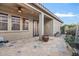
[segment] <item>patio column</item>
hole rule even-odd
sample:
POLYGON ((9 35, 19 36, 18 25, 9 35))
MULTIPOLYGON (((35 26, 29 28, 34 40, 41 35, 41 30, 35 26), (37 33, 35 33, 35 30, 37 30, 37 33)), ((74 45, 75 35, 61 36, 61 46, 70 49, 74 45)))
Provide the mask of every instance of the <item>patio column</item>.
POLYGON ((23 29, 23 20, 21 16, 20 21, 20 31, 24 30, 23 29))
POLYGON ((8 14, 8 30, 11 31, 12 27, 11 28, 12 24, 10 23, 12 23, 11 19, 12 21, 11 16, 12 15, 8 14))
POLYGON ((39 16, 39 40, 41 40, 43 35, 44 35, 44 13, 40 13, 39 16))

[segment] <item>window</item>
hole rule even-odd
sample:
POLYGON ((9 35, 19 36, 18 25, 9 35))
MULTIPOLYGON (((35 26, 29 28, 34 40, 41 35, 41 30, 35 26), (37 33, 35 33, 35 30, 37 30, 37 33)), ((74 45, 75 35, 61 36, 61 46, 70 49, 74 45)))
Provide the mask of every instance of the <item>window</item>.
POLYGON ((24 18, 23 19, 23 30, 28 30, 28 19, 24 18))
POLYGON ((14 16, 12 16, 12 30, 20 30, 20 17, 14 16))
POLYGON ((6 14, 0 13, 0 30, 8 30, 8 15, 6 14))

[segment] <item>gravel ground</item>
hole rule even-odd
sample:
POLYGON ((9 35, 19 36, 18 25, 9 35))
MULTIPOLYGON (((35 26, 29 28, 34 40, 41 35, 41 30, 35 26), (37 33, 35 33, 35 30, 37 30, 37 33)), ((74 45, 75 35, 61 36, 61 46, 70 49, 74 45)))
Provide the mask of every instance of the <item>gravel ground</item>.
POLYGON ((28 39, 24 39, 20 40, 12 41, 8 43, 2 47, 0 47, 0 56, 70 56, 71 54, 66 47, 66 45, 62 37, 50 37, 50 40, 48 42, 44 42, 37 40, 40 38, 36 37, 33 37, 35 38, 28 39))

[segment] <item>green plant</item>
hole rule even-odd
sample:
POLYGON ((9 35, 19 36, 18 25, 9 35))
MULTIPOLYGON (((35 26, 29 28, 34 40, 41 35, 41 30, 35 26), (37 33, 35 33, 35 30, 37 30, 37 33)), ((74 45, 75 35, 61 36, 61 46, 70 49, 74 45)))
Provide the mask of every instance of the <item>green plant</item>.
POLYGON ((69 43, 70 46, 74 47, 75 40, 75 36, 69 35, 68 34, 65 38, 65 40, 68 44, 69 43))

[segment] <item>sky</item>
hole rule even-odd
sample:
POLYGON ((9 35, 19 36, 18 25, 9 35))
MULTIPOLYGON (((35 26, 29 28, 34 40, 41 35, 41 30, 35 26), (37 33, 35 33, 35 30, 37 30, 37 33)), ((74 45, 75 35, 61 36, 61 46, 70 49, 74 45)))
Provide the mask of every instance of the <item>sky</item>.
POLYGON ((53 13, 59 17, 60 17, 60 18, 64 23, 65 24, 75 24, 79 23, 79 3, 43 3, 43 5, 53 13))

